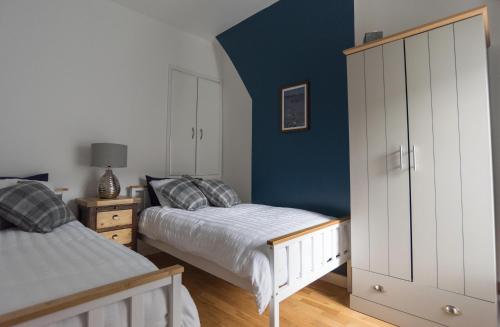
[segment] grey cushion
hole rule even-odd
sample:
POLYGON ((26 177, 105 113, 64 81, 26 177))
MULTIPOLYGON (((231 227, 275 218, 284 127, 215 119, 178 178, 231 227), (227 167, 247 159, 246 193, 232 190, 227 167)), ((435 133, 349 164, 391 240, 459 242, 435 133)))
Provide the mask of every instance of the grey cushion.
POLYGON ((208 205, 208 201, 204 194, 202 193, 190 179, 184 178, 179 178, 172 181, 158 188, 158 191, 174 205, 174 207, 192 211, 209 206, 208 205))
POLYGON ((241 203, 241 202, 236 192, 228 185, 219 180, 211 179, 199 179, 190 177, 192 181, 199 188, 208 199, 210 203, 214 206, 219 207, 224 207, 228 208, 241 203))
POLYGON ((0 217, 25 231, 34 232, 46 233, 51 231, 57 227, 75 219, 74 215, 70 211, 62 200, 51 190, 46 186, 37 182, 24 182, 6 188, 0 189, 0 217))
POLYGON ((14 227, 14 225, 7 221, 2 219, 1 217, 0 220, 0 230, 8 229, 9 228, 14 227))

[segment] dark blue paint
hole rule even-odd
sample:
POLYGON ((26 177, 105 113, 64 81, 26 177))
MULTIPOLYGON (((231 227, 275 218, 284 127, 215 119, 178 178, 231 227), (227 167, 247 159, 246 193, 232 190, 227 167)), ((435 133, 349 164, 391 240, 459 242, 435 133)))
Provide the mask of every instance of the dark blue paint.
POLYGON ((217 37, 235 65, 253 100, 252 201, 258 203, 307 209, 331 215, 344 215, 350 212, 347 91, 346 78, 346 62, 341 50, 353 46, 354 34, 354 9, 352 0, 282 0, 223 33, 217 37), (279 91, 281 86, 305 80, 310 81, 311 107, 311 127, 310 131, 284 134, 280 132, 280 100, 279 91))

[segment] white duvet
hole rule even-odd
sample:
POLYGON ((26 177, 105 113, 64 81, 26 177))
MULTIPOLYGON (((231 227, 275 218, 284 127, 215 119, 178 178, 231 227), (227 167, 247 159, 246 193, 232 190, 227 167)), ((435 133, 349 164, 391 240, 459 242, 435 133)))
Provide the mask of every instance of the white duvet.
MULTIPOLYGON (((107 240, 75 221, 64 225, 47 234, 29 233, 14 229, 0 231, 0 315, 15 310, 134 276, 153 271, 157 269, 149 260, 123 246, 107 240)), ((166 326, 167 299, 165 290, 156 290, 145 294, 145 326, 152 327, 166 326)), ((105 327, 122 327, 128 325, 128 303, 124 301, 105 307, 105 327)), ((197 310, 187 290, 183 286, 182 293, 182 325, 188 327, 200 325, 197 310)), ((80 316, 65 320, 54 326, 71 327, 87 326, 85 317, 80 316)))
POLYGON ((270 263, 267 255, 266 242, 271 239, 328 221, 330 218, 323 215, 303 210, 252 204, 241 204, 230 208, 223 208, 209 207, 195 211, 189 211, 170 208, 152 207, 143 211, 139 223, 139 231, 151 239, 161 241, 181 251, 202 257, 250 281, 260 314, 263 313, 271 298, 271 276, 270 263))

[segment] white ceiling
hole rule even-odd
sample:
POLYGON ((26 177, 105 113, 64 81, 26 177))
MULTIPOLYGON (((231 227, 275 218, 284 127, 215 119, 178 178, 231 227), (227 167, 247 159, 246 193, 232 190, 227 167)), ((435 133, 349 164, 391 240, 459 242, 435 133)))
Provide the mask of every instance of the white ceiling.
POLYGON ((205 38, 210 39, 279 0, 112 0, 124 6, 160 20, 179 29, 205 38))

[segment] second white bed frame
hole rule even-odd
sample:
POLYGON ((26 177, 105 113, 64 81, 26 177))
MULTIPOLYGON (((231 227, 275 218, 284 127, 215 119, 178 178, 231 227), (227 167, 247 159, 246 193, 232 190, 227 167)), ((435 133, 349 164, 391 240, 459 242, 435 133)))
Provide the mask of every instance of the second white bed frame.
MULTIPOLYGON (((276 238, 267 242, 273 283, 273 294, 269 308, 270 317, 268 326, 279 327, 279 304, 288 297, 346 262, 350 255, 350 224, 349 220, 332 220, 328 222, 276 238), (286 282, 280 286, 277 276, 282 273, 286 274, 286 282)), ((156 248, 188 263, 213 275, 229 282, 241 288, 252 291, 250 282, 206 259, 181 251, 163 242, 153 240, 140 234, 141 239, 146 243, 156 248)))

